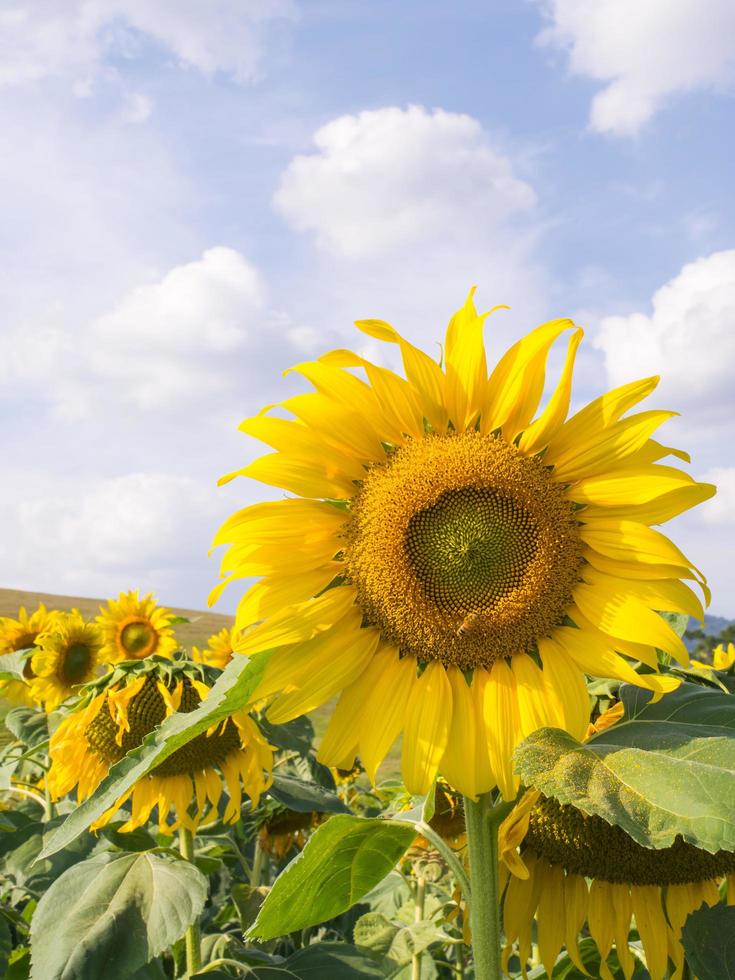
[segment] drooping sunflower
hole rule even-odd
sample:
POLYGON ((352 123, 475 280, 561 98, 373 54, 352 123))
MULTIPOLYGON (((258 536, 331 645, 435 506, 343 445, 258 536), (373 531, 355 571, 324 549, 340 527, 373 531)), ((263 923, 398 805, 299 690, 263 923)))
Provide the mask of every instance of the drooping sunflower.
MULTIPOLYGON (((206 697, 219 672, 187 662, 172 662, 156 657, 141 663, 132 662, 119 666, 94 685, 89 698, 57 728, 50 742, 49 788, 55 800, 75 790, 80 803, 92 794, 111 767, 172 713, 193 711, 206 697)), ((272 751, 247 712, 241 709, 184 745, 125 793, 93 827, 104 826, 125 803, 130 801, 131 816, 120 829, 127 832, 146 823, 157 806, 160 832, 172 833, 181 826, 193 831, 210 815, 215 818, 225 783, 229 796, 222 818, 229 823, 239 818, 243 789, 256 807, 262 792, 271 784, 272 751)))
POLYGON ((225 627, 216 634, 210 637, 207 642, 207 647, 200 650, 197 646, 192 646, 192 658, 195 662, 204 663, 222 669, 229 663, 233 655, 233 648, 236 631, 232 628, 225 627))
POLYGON ((78 692, 77 688, 93 679, 98 671, 103 640, 99 628, 94 624, 85 622, 78 610, 74 610, 70 613, 60 614, 48 631, 37 637, 38 650, 30 660, 33 676, 29 683, 32 697, 38 702, 43 703, 45 710, 51 712, 69 697, 78 692))
POLYGON ((242 474, 283 489, 294 496, 245 508, 224 523, 214 542, 230 546, 222 562, 223 579, 210 601, 233 579, 262 575, 238 604, 236 627, 263 621, 237 639, 236 652, 249 655, 275 648, 255 697, 276 697, 267 717, 281 723, 341 695, 318 754, 323 763, 349 768, 357 752, 371 778, 401 732, 403 779, 411 792, 425 792, 439 769, 452 785, 472 798, 498 784, 505 799, 515 798, 518 784, 511 762, 515 745, 540 725, 560 726, 581 738, 588 724, 589 706, 584 674, 616 677, 662 693, 679 683, 657 673, 657 647, 684 664, 689 660, 685 646, 656 610, 702 615, 702 604, 683 579, 707 586, 695 566, 662 534, 652 528, 711 496, 715 489, 660 461, 670 455, 688 458, 650 438, 672 412, 652 410, 625 415, 655 388, 658 378, 647 378, 607 392, 567 420, 575 355, 583 333, 569 319, 545 323, 512 346, 488 376, 483 337, 486 314, 477 314, 471 294, 463 307, 450 319, 441 365, 381 321, 358 321, 363 333, 400 349, 406 378, 343 349, 293 368, 316 388, 281 403, 294 420, 263 413, 242 423, 241 429, 276 449, 220 481, 242 474), (539 415, 547 355, 556 338, 571 332, 561 378, 539 415), (643 661, 655 672, 640 676, 623 656, 643 661))
MULTIPOLYGON (((17 620, 7 617, 0 617, 0 656, 37 646, 37 636, 51 629, 60 614, 55 611, 48 611, 44 604, 39 604, 39 608, 29 615, 24 607, 20 607, 17 620)), ((14 704, 31 706, 35 703, 28 684, 20 680, 0 681, 0 696, 14 704)), ((28 681, 33 677, 31 661, 29 657, 24 668, 24 675, 28 681)))
POLYGON ((152 592, 139 599, 137 589, 126 593, 121 593, 118 600, 108 600, 107 608, 101 607, 97 621, 102 629, 105 641, 102 656, 105 662, 112 663, 128 660, 139 660, 154 654, 168 658, 178 647, 170 621, 173 615, 170 611, 157 605, 152 592))
POLYGON ((500 850, 511 871, 503 905, 506 940, 505 964, 516 941, 524 977, 530 956, 533 919, 537 918, 537 938, 540 958, 549 976, 563 946, 582 973, 588 972, 581 962, 576 938, 585 924, 600 953, 603 980, 614 980, 606 960, 614 944, 626 980, 630 980, 636 964, 627 942, 633 916, 652 980, 665 980, 670 959, 674 969, 671 980, 682 980, 685 954, 679 938, 686 917, 704 903, 715 906, 720 900, 720 887, 726 879, 729 904, 735 904, 735 853, 724 851, 711 854, 677 838, 672 846, 656 850, 643 847, 616 826, 532 790, 528 791, 500 829, 500 850))

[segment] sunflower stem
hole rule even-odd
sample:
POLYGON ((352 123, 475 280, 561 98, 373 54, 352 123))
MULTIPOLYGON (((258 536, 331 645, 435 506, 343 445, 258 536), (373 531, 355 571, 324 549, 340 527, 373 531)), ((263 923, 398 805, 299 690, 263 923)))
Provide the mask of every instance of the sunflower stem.
POLYGON ((500 824, 513 805, 501 802, 494 806, 491 792, 479 796, 477 801, 464 797, 464 805, 469 851, 471 896, 470 919, 472 934, 472 945, 476 980, 502 980, 500 914, 498 888, 499 869, 498 860, 498 831, 500 824))
MULTIPOLYGON (((419 923, 424 919, 425 909, 426 881, 425 876, 418 876, 416 882, 415 910, 414 919, 415 923, 419 923)), ((412 980, 420 980, 421 972, 421 962, 422 952, 412 954, 412 980)))
POLYGON ((254 852, 253 863, 250 876, 250 883, 251 887, 256 888, 260 886, 263 872, 265 857, 265 852, 261 844, 260 839, 256 839, 255 843, 254 852))
MULTIPOLYGON (((190 976, 198 972, 202 964, 201 955, 201 935, 198 916, 185 932, 185 941, 187 976, 190 976)), ((182 826, 179 830, 179 845, 182 858, 194 864, 194 835, 192 831, 182 826)))

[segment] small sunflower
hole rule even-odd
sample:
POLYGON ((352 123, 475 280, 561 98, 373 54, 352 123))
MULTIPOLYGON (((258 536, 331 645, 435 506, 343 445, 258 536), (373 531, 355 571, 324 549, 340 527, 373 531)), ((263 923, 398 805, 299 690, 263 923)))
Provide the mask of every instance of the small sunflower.
POLYGON ((30 660, 33 676, 29 683, 32 697, 38 702, 43 703, 45 710, 50 712, 75 693, 77 688, 93 679, 97 673, 103 641, 99 628, 91 623, 86 623, 77 610, 67 614, 60 614, 48 631, 38 636, 37 641, 38 650, 30 660))
POLYGON ((725 650, 724 644, 719 644, 714 648, 712 656, 712 663, 708 663, 697 661, 692 661, 691 666, 702 669, 711 670, 727 670, 735 664, 735 645, 731 641, 725 650))
POLYGON ((583 737, 590 717, 585 674, 618 678, 662 694, 678 685, 677 678, 657 674, 657 648, 688 664, 685 645, 656 611, 678 611, 702 618, 702 604, 684 580, 695 580, 709 597, 702 574, 662 533, 652 528, 713 495, 714 488, 661 461, 669 455, 689 457, 650 438, 673 413, 654 410, 625 415, 653 390, 659 379, 650 377, 607 392, 567 420, 575 355, 583 333, 569 320, 549 321, 516 343, 488 375, 483 337, 486 314, 477 314, 471 295, 449 324, 441 365, 379 320, 359 321, 357 327, 376 340, 399 346, 406 378, 343 349, 295 367, 316 389, 281 403, 295 421, 262 413, 240 427, 276 450, 220 481, 244 474, 295 495, 248 507, 225 521, 214 542, 229 545, 212 602, 232 580, 262 575, 241 600, 235 621, 238 629, 263 621, 237 638, 236 652, 248 655, 275 648, 254 698, 275 697, 267 718, 281 724, 340 695, 318 755, 323 763, 349 769, 357 753, 371 778, 401 733, 403 780, 412 793, 425 793, 439 770, 460 792, 473 798, 497 785, 507 801, 515 798, 519 784, 512 767, 513 749, 532 731, 547 724, 583 737), (547 356, 554 341, 569 331, 569 344, 560 380, 540 414, 547 356), (639 675, 624 656, 645 662, 653 672, 639 675))
MULTIPOLYGON (((29 615, 24 607, 20 607, 17 620, 7 617, 0 617, 0 656, 37 646, 37 637, 52 628, 61 614, 55 611, 48 611, 43 604, 39 604, 39 608, 29 615)), ((35 704, 29 685, 19 680, 0 681, 0 695, 13 704, 31 706, 35 704)), ((29 681, 34 677, 30 657, 24 668, 24 675, 29 681)))
POLYGON ((192 647, 192 658, 195 662, 204 663, 222 669, 232 660, 234 639, 237 634, 234 628, 225 627, 216 634, 210 637, 207 643, 207 648, 200 650, 197 646, 192 647))
MULTIPOLYGON (((128 663, 112 671, 92 688, 99 692, 61 723, 50 741, 49 787, 55 800, 74 790, 79 801, 89 798, 111 767, 172 713, 193 711, 207 696, 217 672, 185 662, 171 662, 156 658, 142 663, 128 663)), ((243 788, 255 807, 271 780, 272 751, 247 711, 236 711, 222 722, 188 742, 125 793, 93 827, 105 825, 123 804, 130 800, 131 816, 120 829, 127 832, 146 823, 157 806, 160 832, 168 834, 182 826, 193 831, 209 816, 216 817, 224 783, 230 796, 222 818, 228 823, 239 819, 243 788)))
POLYGON ((726 879, 730 903, 735 904, 735 853, 720 851, 713 855, 677 838, 672 846, 657 850, 642 847, 618 827, 531 790, 524 797, 500 829, 500 853, 511 871, 504 900, 505 950, 506 965, 516 940, 524 978, 531 951, 532 924, 536 916, 539 954, 549 976, 563 945, 578 969, 587 974, 578 954, 577 937, 585 922, 601 956, 601 976, 606 980, 614 980, 606 961, 613 943, 626 980, 630 979, 636 966, 627 941, 633 916, 652 980, 664 980, 670 959, 674 969, 671 980, 682 980, 685 954, 680 941, 681 929, 688 915, 704 903, 715 906, 720 900, 720 885, 726 879))
POLYGON ((306 833, 314 829, 325 819, 324 814, 308 811, 297 811, 279 804, 275 804, 266 808, 257 823, 258 831, 258 838, 261 848, 269 855, 279 860, 287 856, 294 847, 298 850, 302 850, 306 842, 306 833))
POLYGON ((167 609, 157 606, 152 592, 139 599, 137 590, 119 594, 119 600, 108 600, 107 608, 100 607, 100 614, 97 618, 105 640, 101 658, 109 664, 129 660, 140 660, 152 655, 168 657, 178 648, 170 622, 173 614, 167 609))

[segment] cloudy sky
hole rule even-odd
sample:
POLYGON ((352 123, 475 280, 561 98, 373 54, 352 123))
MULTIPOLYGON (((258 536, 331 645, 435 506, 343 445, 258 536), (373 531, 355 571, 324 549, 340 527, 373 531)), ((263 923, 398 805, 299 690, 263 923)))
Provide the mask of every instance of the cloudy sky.
MULTIPOLYGON (((569 314, 587 329, 574 392, 577 403, 633 377, 661 373, 656 404, 680 411, 663 440, 691 450, 693 474, 719 483, 720 496, 668 528, 712 580, 714 612, 735 617, 731 567, 735 541, 735 198, 732 185, 735 97, 735 6, 729 0, 405 0, 4 0, 0 12, 0 435, 2 443, 0 586, 98 597, 133 587, 156 591, 163 602, 202 608, 218 573, 218 557, 206 554, 216 526, 233 509, 271 494, 241 479, 219 490, 215 480, 258 454, 258 444, 236 431, 240 419, 298 389, 282 369, 336 346, 355 346, 377 355, 351 325, 355 318, 382 317, 430 349, 473 283, 483 308, 507 302, 511 312, 494 317, 487 336, 493 353, 542 320, 569 314)), ((234 588, 219 607, 232 610, 238 597, 234 588)))

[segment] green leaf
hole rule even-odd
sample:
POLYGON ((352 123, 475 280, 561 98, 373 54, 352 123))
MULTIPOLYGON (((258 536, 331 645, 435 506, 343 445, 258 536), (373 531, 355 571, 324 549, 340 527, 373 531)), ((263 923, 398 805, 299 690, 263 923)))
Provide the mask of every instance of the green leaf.
POLYGON ((321 942, 301 949, 288 958, 284 966, 301 980, 352 980, 352 978, 385 978, 385 972, 380 965, 354 946, 344 943, 325 943, 321 942))
POLYGON ((353 931, 353 938, 356 945, 363 947, 383 956, 387 954, 400 927, 394 923, 383 914, 376 912, 368 912, 361 916, 355 924, 353 931))
POLYGON ((660 612, 659 615, 666 621, 669 626, 679 637, 683 637, 688 627, 689 617, 686 613, 668 612, 660 612))
POLYGON ((0 680, 21 681, 25 681, 25 670, 28 659, 36 651, 35 647, 30 649, 4 654, 0 657, 0 680))
POLYGON ((735 810, 732 805, 735 770, 735 699, 729 695, 693 685, 685 684, 653 705, 650 693, 625 685, 620 689, 625 708, 625 719, 582 744, 568 734, 556 729, 540 729, 523 742, 515 753, 516 768, 524 783, 590 814, 595 814, 618 826, 643 846, 658 848, 670 847, 677 835, 705 851, 735 850, 735 810))
POLYGON ((277 725, 268 721, 264 715, 258 721, 259 726, 265 738, 274 746, 292 752, 297 752, 304 756, 310 753, 314 737, 314 727, 307 716, 301 716, 286 723, 277 725))
POLYGON ((48 717, 45 712, 27 707, 17 707, 10 710, 5 717, 6 726, 16 738, 29 748, 33 748, 43 743, 49 738, 48 717))
POLYGON ((291 775, 274 773, 273 783, 267 793, 280 803, 298 812, 337 813, 351 813, 349 807, 335 794, 316 783, 303 780, 291 775))
POLYGON ((139 747, 131 751, 113 767, 94 793, 70 814, 64 824, 49 841, 41 855, 45 857, 65 847, 108 810, 134 784, 191 739, 246 705, 259 682, 271 652, 267 651, 251 659, 237 658, 231 661, 214 686, 206 700, 193 712, 173 714, 154 732, 147 736, 139 747))
POLYGON ((689 915, 682 930, 682 938, 687 960, 694 974, 701 980, 735 980, 735 906, 727 906, 721 903, 713 907, 703 906, 698 910, 689 915))
POLYGON ((67 870, 49 889, 38 904, 31 926, 32 980, 127 980, 154 957, 171 946, 200 914, 207 896, 208 881, 188 862, 168 860, 155 854, 110 854, 105 852, 67 870))
POLYGON ((9 922, 2 916, 0 916, 0 976, 5 976, 7 970, 9 959, 12 949, 12 937, 9 922))
POLYGON ((183 624, 189 624, 193 621, 187 617, 180 615, 171 615, 168 619, 168 625, 171 626, 183 624))
POLYGON ((265 940, 326 921, 347 910, 388 874, 415 838, 414 827, 395 821, 363 818, 340 814, 332 818, 316 830, 301 853, 287 866, 276 881, 247 936, 265 940))

